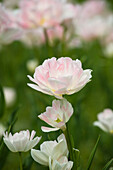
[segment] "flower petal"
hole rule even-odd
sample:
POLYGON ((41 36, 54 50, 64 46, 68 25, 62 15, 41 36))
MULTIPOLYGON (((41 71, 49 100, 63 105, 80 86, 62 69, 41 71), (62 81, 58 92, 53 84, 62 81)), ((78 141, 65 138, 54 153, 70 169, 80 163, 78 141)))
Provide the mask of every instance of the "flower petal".
POLYGON ((42 126, 41 129, 43 132, 50 132, 59 130, 59 128, 51 128, 42 126))
POLYGON ((31 149, 31 155, 34 160, 40 164, 47 166, 49 165, 48 160, 49 162, 49 158, 47 154, 41 151, 33 149, 31 149))

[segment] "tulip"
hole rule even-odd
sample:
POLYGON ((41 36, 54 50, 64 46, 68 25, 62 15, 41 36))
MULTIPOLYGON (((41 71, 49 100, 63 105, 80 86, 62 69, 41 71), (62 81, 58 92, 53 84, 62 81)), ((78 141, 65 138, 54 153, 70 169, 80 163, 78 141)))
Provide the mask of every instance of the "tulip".
POLYGON ((65 138, 63 134, 62 134, 57 138, 58 142, 56 140, 52 141, 47 141, 43 142, 40 146, 40 150, 38 150, 32 149, 31 151, 31 155, 34 160, 40 164, 47 166, 49 166, 50 161, 50 159, 52 163, 53 160, 59 160, 62 156, 66 156, 68 155, 68 151, 66 142, 65 138))
POLYGON ((67 157, 65 156, 62 157, 58 160, 53 160, 53 162, 52 162, 50 157, 50 162, 49 166, 50 170, 71 170, 72 166, 73 166, 73 162, 72 161, 68 161, 67 157))
POLYGON ((99 113, 97 117, 98 117, 98 121, 96 121, 95 120, 94 125, 99 127, 101 129, 106 132, 111 133, 113 134, 113 111, 110 109, 105 109, 103 112, 99 113))
POLYGON ((78 60, 72 60, 71 58, 67 57, 62 57, 57 60, 54 56, 53 58, 45 60, 41 66, 39 66, 35 69, 34 78, 33 78, 30 76, 28 76, 29 79, 35 83, 36 84, 32 84, 28 83, 28 86, 38 91, 40 91, 46 94, 55 96, 57 98, 61 99, 63 98, 62 95, 66 94, 70 95, 80 90, 90 81, 91 75, 91 70, 88 69, 83 71, 81 61, 77 59, 78 60))
POLYGON ((37 145, 41 138, 42 137, 36 137, 34 138, 36 132, 34 130, 31 132, 31 136, 29 130, 25 130, 27 131, 20 131, 18 134, 18 132, 13 135, 10 132, 8 136, 8 132, 4 133, 4 139, 3 137, 4 142, 7 146, 10 151, 15 152, 26 152, 30 150, 36 145, 37 145))
POLYGON ((61 129, 64 131, 66 129, 66 125, 65 125, 68 121, 72 115, 73 113, 73 109, 70 103, 65 99, 61 100, 62 101, 58 100, 54 100, 52 103, 52 107, 48 107, 46 108, 46 112, 45 112, 38 116, 41 119, 47 123, 54 128, 45 127, 43 126, 41 127, 42 131, 46 132, 55 131, 61 129))

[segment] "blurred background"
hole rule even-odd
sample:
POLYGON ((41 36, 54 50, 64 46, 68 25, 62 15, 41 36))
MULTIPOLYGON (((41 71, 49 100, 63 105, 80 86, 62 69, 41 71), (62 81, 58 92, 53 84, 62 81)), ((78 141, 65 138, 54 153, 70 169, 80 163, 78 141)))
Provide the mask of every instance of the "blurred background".
MULTIPOLYGON (((59 28, 52 26, 52 29, 46 25, 41 24, 41 26, 35 23, 35 31, 33 27, 24 26, 23 21, 18 26, 14 23, 15 19, 11 20, 12 17, 8 19, 7 15, 10 17, 14 11, 20 8, 19 4, 21 0, 2 0, 0 8, 0 84, 3 88, 5 99, 5 108, 0 116, 0 131, 8 128, 9 124, 13 122, 12 132, 14 133, 21 130, 27 129, 36 131, 38 136, 43 136, 37 147, 39 150, 39 145, 46 140, 52 140, 56 139, 60 132, 43 133, 41 130, 41 126, 46 124, 37 117, 39 114, 44 112, 47 106, 51 106, 54 97, 46 95, 40 92, 34 90, 26 85, 30 82, 26 75, 33 75, 36 66, 42 64, 44 60, 54 56, 58 58, 62 56, 67 56, 72 58, 73 60, 80 59, 83 64, 83 69, 92 69, 92 81, 87 84, 81 91, 70 96, 64 96, 72 105, 74 109, 74 113, 69 122, 69 128, 74 140, 75 148, 80 150, 81 156, 81 170, 85 169, 91 151, 95 144, 100 133, 101 137, 91 170, 101 170, 104 166, 113 156, 113 136, 102 131, 98 128, 93 126, 93 122, 97 119, 97 114, 101 112, 106 108, 113 109, 113 1, 95 0, 90 1, 80 0, 74 0, 65 2, 75 6, 75 9, 65 10, 65 15, 64 20, 59 23, 59 28), (6 24, 10 22, 14 22, 6 28, 6 24), (47 32, 45 33, 42 29, 43 29, 47 32)), ((19 168, 18 154, 12 153, 4 146, 4 150, 0 155, 0 169, 5 170, 12 169, 10 170, 15 170, 19 168)), ((24 160, 26 170, 45 170, 49 167, 43 167, 34 161, 29 157, 29 153, 23 153, 23 162, 24 160)), ((30 18, 25 18, 24 21, 30 18)), ((26 14, 29 14, 27 10, 26 14)))

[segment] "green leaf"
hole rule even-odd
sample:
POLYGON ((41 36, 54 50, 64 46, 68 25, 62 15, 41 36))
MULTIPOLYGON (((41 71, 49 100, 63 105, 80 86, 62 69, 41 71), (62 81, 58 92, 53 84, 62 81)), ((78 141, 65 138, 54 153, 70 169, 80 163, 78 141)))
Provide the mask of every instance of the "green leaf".
POLYGON ((111 159, 105 166, 102 170, 107 170, 113 161, 113 159, 111 159))
POLYGON ((0 117, 2 117, 4 113, 5 109, 5 102, 3 90, 1 84, 0 86, 0 117))
POLYGON ((74 160, 74 167, 77 169, 80 165, 80 151, 77 149, 73 148, 73 152, 74 160))
POLYGON ((88 163, 86 170, 90 170, 94 157, 97 149, 98 144, 100 139, 100 134, 95 145, 91 153, 89 158, 88 163))

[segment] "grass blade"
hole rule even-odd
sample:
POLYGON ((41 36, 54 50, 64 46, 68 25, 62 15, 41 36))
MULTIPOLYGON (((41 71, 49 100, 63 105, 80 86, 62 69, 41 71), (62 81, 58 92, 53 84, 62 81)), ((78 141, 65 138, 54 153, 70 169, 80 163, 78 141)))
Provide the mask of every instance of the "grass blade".
POLYGON ((95 145, 91 153, 89 158, 88 163, 86 170, 90 170, 94 157, 96 152, 97 148, 100 138, 100 136, 99 136, 95 145))
POLYGON ((111 159, 105 166, 102 170, 107 170, 113 161, 113 159, 111 159))
POLYGON ((0 86, 0 117, 2 117, 4 113, 5 109, 5 100, 3 90, 1 84, 0 86))

